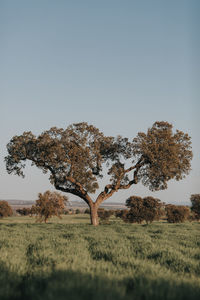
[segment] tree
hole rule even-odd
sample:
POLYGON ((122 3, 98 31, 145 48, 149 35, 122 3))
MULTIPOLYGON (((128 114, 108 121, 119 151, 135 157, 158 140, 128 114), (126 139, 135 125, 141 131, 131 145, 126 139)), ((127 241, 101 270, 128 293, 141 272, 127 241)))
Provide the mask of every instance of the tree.
POLYGON ((11 207, 10 206, 7 201, 0 201, 0 218, 11 216, 12 216, 13 212, 11 207))
POLYGON ((190 171, 190 162, 192 158, 191 144, 190 137, 181 131, 172 132, 172 125, 166 122, 155 122, 152 127, 148 129, 147 133, 138 133, 137 137, 130 141, 126 138, 119 136, 115 138, 106 136, 95 127, 86 123, 80 123, 71 125, 64 130, 54 127, 49 130, 44 132, 37 137, 30 132, 25 132, 19 136, 14 136, 7 145, 8 155, 5 159, 8 174, 16 174, 24 177, 23 170, 26 160, 30 160, 32 164, 38 167, 45 173, 50 172, 50 181, 54 186, 58 190, 78 196, 86 202, 90 208, 91 216, 91 223, 98 226, 98 216, 97 211, 101 203, 120 190, 129 188, 140 181, 152 191, 167 188, 167 182, 172 179, 179 180, 185 177, 190 171), (104 170, 107 166, 107 173, 110 177, 110 181, 98 195, 95 201, 92 200, 91 194, 96 192, 99 187, 98 180, 103 177, 104 170))
POLYGON ((130 208, 130 209, 126 217, 128 222, 132 223, 136 222, 141 224, 143 220, 147 222, 145 223, 151 223, 155 220, 159 220, 162 214, 162 204, 159 199, 154 198, 149 196, 144 198, 143 198, 136 196, 130 196, 126 201, 126 206, 130 208))
POLYGON ((37 200, 36 201, 36 205, 32 205, 31 212, 32 214, 38 216, 37 221, 41 222, 43 221, 46 223, 48 219, 54 216, 61 218, 61 214, 63 213, 65 206, 65 202, 68 200, 66 196, 64 196, 57 192, 53 192, 47 191, 43 194, 39 193, 38 195, 39 199, 37 200))
POLYGON ((141 197, 137 196, 132 196, 126 200, 126 206, 130 209, 126 216, 126 221, 132 223, 137 223, 141 224, 144 219, 144 211, 143 200, 141 197))
POLYGON ((163 209, 162 211, 163 205, 159 199, 148 196, 143 198, 143 205, 145 209, 144 212, 144 219, 146 222, 147 223, 151 223, 156 220, 158 221, 163 214, 163 209))
POLYGON ((24 216, 30 215, 31 213, 31 208, 28 208, 24 207, 22 208, 16 209, 16 212, 21 215, 24 216))
POLYGON ((195 194, 191 195, 190 199, 192 203, 191 209, 194 214, 194 216, 196 220, 200 220, 200 194, 195 194))
POLYGON ((168 204, 170 205, 166 205, 165 209, 166 211, 167 221, 170 223, 181 223, 188 219, 190 215, 190 209, 188 207, 184 206, 179 206, 168 204))
POLYGON ((129 210, 125 210, 127 209, 123 210, 116 210, 115 212, 115 216, 116 218, 120 218, 125 222, 129 222, 129 221, 127 217, 127 216, 129 212, 129 210))

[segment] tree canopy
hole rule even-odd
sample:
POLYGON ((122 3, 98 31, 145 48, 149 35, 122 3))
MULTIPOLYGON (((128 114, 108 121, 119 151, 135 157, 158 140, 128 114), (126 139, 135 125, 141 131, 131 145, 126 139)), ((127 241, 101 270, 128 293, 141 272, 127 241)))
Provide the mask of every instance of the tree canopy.
POLYGON ((0 218, 11 216, 12 216, 13 212, 11 207, 10 206, 7 201, 2 200, 1 202, 0 200, 0 218))
POLYGON ((192 205, 191 209, 194 214, 195 218, 198 220, 200 220, 200 194, 192 194, 190 198, 192 205))
POLYGON ((45 193, 39 193, 38 196, 38 200, 36 200, 36 204, 32 206, 31 210, 31 214, 35 214, 37 217, 37 221, 40 222, 44 221, 46 223, 48 219, 54 216, 61 218, 61 214, 62 214, 65 207, 66 202, 69 201, 67 197, 57 192, 46 191, 45 193))
POLYGON ((180 205, 176 205, 169 204, 165 206, 167 221, 170 223, 182 223, 189 218, 190 212, 190 211, 189 207, 180 205))
POLYGON ((126 217, 128 223, 129 222, 135 223, 133 222, 141 223, 142 221, 146 221, 146 223, 151 223, 155 220, 159 220, 160 218, 163 214, 162 209, 163 205, 159 199, 154 198, 150 196, 142 198, 138 196, 130 196, 126 201, 126 206, 131 209, 127 213, 126 217))
POLYGON ((151 190, 153 191, 167 188, 167 182, 171 179, 179 180, 185 177, 190 171, 190 164, 192 157, 191 144, 191 140, 187 133, 177 130, 173 134, 172 125, 167 122, 155 122, 152 127, 148 129, 147 133, 140 132, 132 141, 125 137, 120 136, 114 137, 104 135, 98 128, 84 122, 82 123, 72 124, 65 129, 61 129, 54 127, 38 136, 37 137, 30 132, 25 132, 19 136, 14 136, 7 145, 8 155, 5 159, 8 173, 16 174, 20 176, 24 176, 23 169, 24 169, 26 160, 30 160, 32 164, 38 167, 45 173, 50 172, 50 180, 56 189, 79 196, 90 206, 91 214, 91 221, 97 225, 92 219, 97 219, 97 210, 101 202, 107 199, 120 189, 127 189, 140 181, 151 190), (93 202, 90 194, 95 193, 99 187, 98 180, 103 177, 107 166, 107 175, 110 176, 110 181, 98 195, 95 202, 93 202))

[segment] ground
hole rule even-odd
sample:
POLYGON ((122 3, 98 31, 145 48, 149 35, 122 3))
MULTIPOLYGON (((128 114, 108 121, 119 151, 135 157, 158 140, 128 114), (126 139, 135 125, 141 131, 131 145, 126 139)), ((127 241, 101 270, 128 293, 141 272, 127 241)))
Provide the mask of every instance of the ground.
POLYGON ((156 222, 150 225, 125 224, 114 218, 110 225, 102 225, 95 227, 89 225, 89 215, 67 215, 60 220, 56 218, 50 220, 48 224, 37 224, 33 218, 27 217, 13 217, 0 220, 0 300, 17 300, 30 299, 39 300, 64 299, 73 300, 86 299, 109 300, 116 299, 125 300, 134 299, 139 300, 200 299, 200 224, 196 222, 180 224, 170 224, 163 222, 156 222))

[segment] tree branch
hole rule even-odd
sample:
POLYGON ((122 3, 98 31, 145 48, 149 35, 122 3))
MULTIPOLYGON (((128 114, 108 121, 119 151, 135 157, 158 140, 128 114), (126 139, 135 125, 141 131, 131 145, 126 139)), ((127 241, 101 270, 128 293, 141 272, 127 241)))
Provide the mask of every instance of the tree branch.
POLYGON ((88 194, 84 195, 79 191, 75 189, 66 188, 62 186, 55 182, 54 185, 56 189, 61 191, 63 192, 70 193, 81 198, 83 200, 90 206, 91 206, 93 202, 89 195, 88 194))
POLYGON ((56 174, 54 170, 49 166, 46 166, 52 174, 54 179, 54 184, 55 188, 64 192, 70 193, 75 195, 81 198, 82 199, 90 206, 93 202, 89 195, 88 196, 87 191, 84 190, 83 186, 72 177, 71 176, 63 178, 67 181, 69 181, 74 184, 79 189, 74 189, 66 188, 60 185, 57 178, 56 179, 56 174))
POLYGON ((120 189, 127 189, 131 187, 131 185, 136 184, 138 183, 138 179, 137 175, 140 168, 144 163, 143 157, 141 157, 137 163, 137 164, 123 171, 119 177, 116 184, 115 185, 109 184, 105 186, 104 191, 103 191, 99 194, 97 198, 96 203, 100 204, 101 203, 105 200, 112 196, 112 195, 120 189), (129 172, 133 170, 135 169, 133 176, 133 180, 129 181, 129 183, 125 185, 120 185, 120 183, 124 175, 129 172))

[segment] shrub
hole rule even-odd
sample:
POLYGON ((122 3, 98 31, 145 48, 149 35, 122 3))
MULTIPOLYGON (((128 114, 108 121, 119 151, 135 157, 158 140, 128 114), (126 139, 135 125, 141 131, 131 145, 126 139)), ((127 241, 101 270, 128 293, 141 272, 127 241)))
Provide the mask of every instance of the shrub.
POLYGON ((65 202, 67 202, 68 198, 57 192, 53 192, 47 191, 43 194, 39 193, 39 198, 40 199, 36 200, 36 205, 33 205, 31 209, 31 213, 37 216, 37 221, 41 222, 43 221, 46 223, 49 218, 53 216, 57 216, 57 217, 61 218, 61 214, 62 214, 65 207, 65 202))
POLYGON ((7 201, 0 201, 0 218, 11 216, 12 216, 13 212, 11 207, 10 206, 7 201))
POLYGON ((143 198, 144 214, 144 219, 148 224, 149 222, 151 223, 155 220, 160 220, 160 217, 163 215, 162 210, 162 204, 160 200, 149 196, 150 197, 147 197, 143 198))
POLYGON ((31 214, 31 208, 27 208, 23 207, 25 208, 20 208, 16 210, 17 213, 23 216, 26 216, 31 214))
POLYGON ((170 223, 181 223, 188 219, 190 215, 190 209, 188 207, 184 206, 179 206, 168 204, 170 205, 166 205, 165 209, 166 211, 167 221, 170 223))
POLYGON ((137 223, 141 224, 144 219, 144 214, 143 199, 140 197, 136 196, 132 196, 126 200, 126 206, 131 209, 130 210, 126 215, 127 222, 133 223, 137 223))
POLYGON ((85 208, 84 214, 90 214, 90 209, 88 207, 86 210, 85 208))
POLYGON ((115 212, 115 217, 117 218, 121 218, 124 222, 128 222, 127 217, 127 215, 129 211, 127 210, 118 210, 116 211, 115 212))
POLYGON ((80 214, 81 213, 80 209, 76 209, 75 214, 80 214))
POLYGON ((101 219, 99 220, 104 222, 102 223, 107 223, 109 222, 109 218, 113 215, 114 215, 114 211, 112 210, 106 210, 102 208, 99 208, 97 214, 98 212, 98 217, 101 219))
POLYGON ((162 214, 162 204, 159 199, 154 198, 149 196, 149 197, 142 198, 137 196, 132 196, 126 200, 126 206, 130 208, 130 209, 126 215, 126 218, 128 222, 133 223, 137 223, 141 224, 143 220, 147 222, 145 223, 151 223, 155 220, 159 220, 162 214))
POLYGON ((190 199, 192 203, 191 209, 194 215, 194 219, 199 220, 200 220, 200 194, 195 194, 191 195, 190 199))

